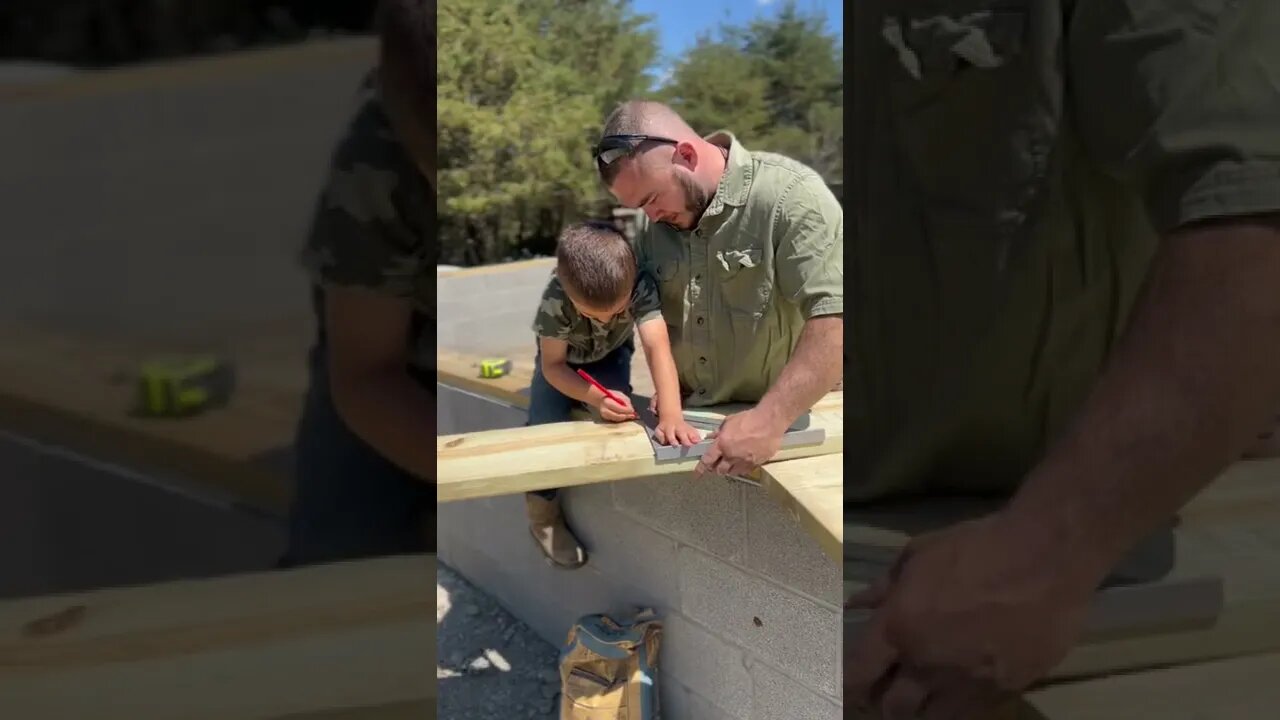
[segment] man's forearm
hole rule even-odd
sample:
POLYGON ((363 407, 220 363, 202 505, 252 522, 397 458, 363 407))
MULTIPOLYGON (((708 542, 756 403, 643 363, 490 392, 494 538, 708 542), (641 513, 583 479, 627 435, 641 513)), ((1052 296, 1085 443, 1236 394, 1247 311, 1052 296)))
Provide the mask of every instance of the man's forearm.
POLYGON ((843 371, 843 347, 844 331, 842 314, 812 318, 805 323, 793 355, 780 374, 778 379, 757 405, 784 427, 788 426, 829 392, 841 378, 843 371))
POLYGON ((1083 580, 1099 582, 1129 547, 1171 517, 1237 457, 1280 402, 1280 232, 1274 221, 1266 223, 1205 226, 1180 232, 1166 242, 1159 253, 1129 327, 1108 366, 1070 428, 1026 482, 1005 513, 1017 527, 1060 548, 1083 580))
POLYGON ((335 389, 335 402, 339 412, 352 431, 390 461, 418 478, 431 483, 436 481, 434 440, 437 430, 435 397, 405 372, 388 372, 363 378, 345 391, 335 389))

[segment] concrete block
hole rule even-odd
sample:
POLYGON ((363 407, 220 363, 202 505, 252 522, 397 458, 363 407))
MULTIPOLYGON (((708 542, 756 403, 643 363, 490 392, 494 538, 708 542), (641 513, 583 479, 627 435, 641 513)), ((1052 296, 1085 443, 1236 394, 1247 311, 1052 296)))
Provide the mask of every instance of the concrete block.
POLYGON ((622 583, 642 588, 646 602, 664 602, 675 605, 678 593, 677 544, 673 539, 655 531, 623 514, 613 506, 611 488, 603 484, 571 488, 564 492, 566 516, 570 525, 588 550, 590 566, 622 583))
POLYGON ((510 612, 523 620, 547 641, 557 646, 561 645, 571 624, 584 615, 599 613, 609 614, 621 619, 627 618, 643 607, 652 607, 662 618, 670 615, 673 609, 660 603, 648 602, 654 599, 643 589, 623 583, 603 574, 589 565, 570 571, 554 568, 545 563, 539 566, 507 567, 510 577, 499 587, 485 586, 510 612))
POLYGON ((782 507, 768 496, 764 489, 745 489, 748 544, 746 555, 746 566, 764 575, 831 605, 834 610, 842 606, 841 589, 841 567, 837 562, 824 553, 811 535, 782 507))
POLYGON ((696 546, 721 558, 737 562, 743 561, 746 541, 746 520, 742 497, 744 485, 727 479, 715 477, 696 479, 690 473, 657 478, 613 483, 616 506, 649 526, 671 534, 681 542, 696 546))
POLYGON ((839 720, 841 716, 841 705, 832 699, 816 694, 765 663, 756 661, 751 664, 750 673, 753 684, 753 700, 754 712, 752 720, 839 720))
MULTIPOLYGON (((664 618, 663 646, 660 652, 660 665, 664 674, 676 679, 693 694, 701 697, 683 698, 694 710, 696 706, 711 706, 729 717, 748 719, 752 713, 752 685, 742 649, 722 639, 677 613, 664 618)), ((709 715, 702 712, 694 712, 684 717, 700 719, 709 715)))
POLYGON ((682 685, 674 678, 663 675, 660 680, 660 702, 663 720, 752 720, 750 716, 729 715, 695 692, 682 685))
POLYGON ((843 638, 839 611, 820 605, 754 573, 745 571, 691 548, 682 547, 680 553, 681 606, 684 614, 720 635, 735 641, 750 652, 789 672, 804 684, 833 696, 838 693, 834 660, 843 638))

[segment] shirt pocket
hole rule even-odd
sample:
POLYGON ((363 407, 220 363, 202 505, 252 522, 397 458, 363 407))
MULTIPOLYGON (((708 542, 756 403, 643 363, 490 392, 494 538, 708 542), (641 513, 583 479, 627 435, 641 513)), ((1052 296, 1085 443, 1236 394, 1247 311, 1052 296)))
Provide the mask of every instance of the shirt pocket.
MULTIPOLYGON (((1027 221, 1045 187, 1050 159, 1057 140, 1062 117, 1061 16, 1057 4, 1015 0, 961 0, 947 4, 952 13, 909 11, 886 18, 881 35, 893 60, 889 77, 890 106, 896 144, 916 200, 915 210, 936 243, 963 241, 995 243, 1004 258, 1011 243, 1025 232, 1027 221)), ((968 253, 983 249, 966 243, 968 253)))
POLYGON ((759 245, 716 251, 713 256, 713 265, 722 303, 727 310, 736 332, 746 337, 755 332, 768 307, 772 288, 771 275, 767 270, 764 249, 759 245))

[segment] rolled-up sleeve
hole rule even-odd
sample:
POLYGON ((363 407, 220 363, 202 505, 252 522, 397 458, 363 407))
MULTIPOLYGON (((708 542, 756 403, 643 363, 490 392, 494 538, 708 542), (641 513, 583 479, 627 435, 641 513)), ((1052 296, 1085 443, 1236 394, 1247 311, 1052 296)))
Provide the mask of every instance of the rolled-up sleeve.
POLYGON ((1273 0, 1175 0, 1159 3, 1142 0, 1078 0, 1069 19, 1070 109, 1087 153, 1110 172, 1140 183, 1153 226, 1162 234, 1195 221, 1280 211, 1280 2, 1273 0))
POLYGON ((777 215, 777 231, 776 270, 779 289, 786 299, 799 305, 805 319, 843 313, 843 209, 829 189, 816 175, 799 179, 783 196, 777 215))

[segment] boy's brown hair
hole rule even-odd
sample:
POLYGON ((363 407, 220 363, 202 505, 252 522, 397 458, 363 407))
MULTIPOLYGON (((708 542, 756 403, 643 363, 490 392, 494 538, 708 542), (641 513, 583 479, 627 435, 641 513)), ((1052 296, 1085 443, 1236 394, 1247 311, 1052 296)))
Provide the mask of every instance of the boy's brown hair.
POLYGON ((593 309, 608 309, 633 292, 637 272, 637 262, 630 242, 621 232, 609 224, 598 222, 585 222, 571 225, 563 230, 558 239, 556 253, 557 264, 556 275, 571 296, 593 309))

